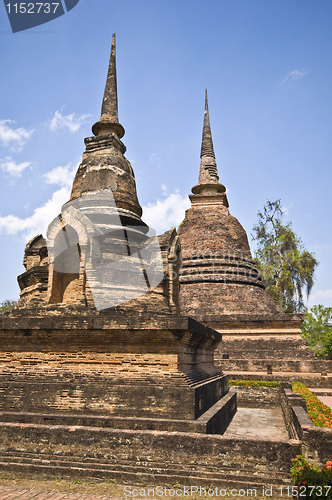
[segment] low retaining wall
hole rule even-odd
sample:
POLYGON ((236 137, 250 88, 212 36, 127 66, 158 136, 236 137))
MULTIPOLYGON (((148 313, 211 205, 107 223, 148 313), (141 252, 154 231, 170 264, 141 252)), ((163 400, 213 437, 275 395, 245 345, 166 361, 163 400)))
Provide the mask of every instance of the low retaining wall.
POLYGON ((291 440, 245 439, 229 438, 218 435, 207 435, 194 433, 109 429, 92 427, 58 426, 0 422, 0 437, 2 453, 7 450, 29 453, 36 453, 42 456, 61 454, 70 457, 80 457, 82 461, 88 457, 118 460, 146 462, 147 466, 156 462, 172 464, 193 465, 197 467, 232 467, 239 470, 244 470, 248 467, 255 469, 266 469, 272 472, 289 472, 291 460, 300 450, 299 444, 291 440))

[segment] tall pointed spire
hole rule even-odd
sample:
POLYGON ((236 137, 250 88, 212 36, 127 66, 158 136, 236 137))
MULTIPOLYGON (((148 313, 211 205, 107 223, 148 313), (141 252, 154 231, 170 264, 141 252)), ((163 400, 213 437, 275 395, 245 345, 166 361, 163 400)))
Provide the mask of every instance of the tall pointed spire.
POLYGON ((116 66, 116 56, 115 37, 115 33, 113 33, 111 50, 110 59, 107 78, 105 88, 102 105, 101 112, 101 117, 111 117, 113 121, 118 122, 118 112, 117 89, 116 66))
POLYGON ((218 171, 215 156, 212 138, 209 115, 207 91, 205 89, 205 103, 204 120, 202 136, 202 140, 200 158, 201 157, 199 179, 198 184, 191 189, 194 194, 208 194, 225 193, 226 189, 219 181, 218 171))
MULTIPOLYGON (((209 157, 215 160, 215 156, 213 144, 211 131, 210 124, 208 104, 207 89, 205 91, 205 101, 204 122, 202 136, 201 152, 200 157, 209 157)), ((217 171, 217 167, 215 172, 218 178, 217 171)))
POLYGON ((111 50, 110 59, 107 78, 105 88, 101 111, 101 116, 98 122, 93 125, 92 130, 95 136, 111 134, 113 132, 117 135, 119 139, 122 138, 125 132, 123 127, 118 121, 118 110, 117 89, 116 66, 116 56, 115 33, 113 33, 111 50))

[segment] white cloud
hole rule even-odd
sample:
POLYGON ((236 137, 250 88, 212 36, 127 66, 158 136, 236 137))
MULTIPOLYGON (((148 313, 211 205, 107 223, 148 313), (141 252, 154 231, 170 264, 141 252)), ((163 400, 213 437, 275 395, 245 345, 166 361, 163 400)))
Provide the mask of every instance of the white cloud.
POLYGON ((289 216, 290 214, 290 210, 293 206, 293 202, 289 202, 291 203, 287 206, 282 205, 281 207, 284 215, 289 216))
POLYGON ((54 192, 51 199, 46 202, 45 204, 40 207, 36 208, 31 216, 24 218, 20 218, 14 215, 2 216, 0 214, 0 234, 3 233, 7 235, 16 235, 21 233, 24 241, 28 241, 37 234, 41 233, 45 236, 48 225, 60 212, 62 205, 69 199, 70 193, 70 188, 66 187, 62 187, 62 188, 54 192))
POLYGON ((319 290, 315 292, 315 291, 311 294, 307 303, 307 305, 310 309, 313 305, 321 304, 326 307, 332 307, 332 289, 328 289, 326 290, 319 290))
POLYGON ((157 234, 160 234, 168 230, 173 226, 177 226, 181 223, 185 216, 185 210, 190 207, 190 201, 187 196, 183 196, 177 191, 176 191, 166 196, 163 200, 158 199, 155 203, 149 203, 147 206, 143 207, 143 221, 156 230, 157 234))
POLYGON ((7 157, 6 160, 0 160, 0 168, 11 176, 16 177, 21 177, 22 173, 25 169, 31 165, 31 162, 23 162, 19 164, 18 164, 10 158, 12 157, 7 157))
POLYGON ((22 150, 25 143, 31 136, 35 130, 29 130, 22 128, 12 128, 7 124, 11 123, 15 123, 14 121, 6 119, 8 120, 0 120, 0 143, 4 146, 10 146, 13 150, 18 151, 22 150))
POLYGON ((302 79, 308 72, 307 70, 302 71, 296 70, 292 70, 281 83, 282 84, 286 82, 289 78, 292 80, 302 79))
POLYGON ((316 292, 312 295, 312 297, 319 298, 319 297, 328 299, 332 299, 332 289, 327 289, 329 290, 320 290, 316 292))
MULTIPOLYGON (((51 199, 41 206, 36 208, 31 216, 25 218, 21 218, 14 215, 0 216, 0 234, 13 235, 22 234, 23 241, 27 241, 37 234, 42 233, 45 237, 48 224, 60 213, 62 205, 69 200, 73 179, 78 166, 71 167, 71 163, 64 167, 60 166, 55 168, 43 175, 47 184, 58 184, 61 188, 54 192, 51 199)), ((7 158, 8 162, 0 164, 0 167, 11 174, 20 176, 22 171, 31 164, 26 162, 19 165, 7 158)), ((29 205, 27 205, 23 208, 28 209, 29 205)))
POLYGON ((330 244, 319 244, 314 246, 314 251, 321 251, 330 252, 332 249, 332 245, 330 244))
POLYGON ((62 109, 58 110, 60 111, 56 111, 54 116, 50 122, 49 126, 52 131, 55 131, 63 129, 68 129, 72 133, 77 132, 82 124, 86 123, 88 117, 92 115, 87 115, 77 116, 75 113, 67 115, 62 115, 62 109))
MULTIPOLYGON (((35 209, 32 215, 25 218, 21 218, 14 215, 0 216, 0 234, 11 235, 16 235, 21 234, 24 241, 27 241, 37 234, 42 233, 45 237, 47 228, 50 222, 60 213, 62 205, 69 200, 71 189, 71 181, 66 181, 66 185, 53 193, 52 198, 48 200, 45 204, 35 209)), ((159 234, 164 232, 174 226, 178 226, 184 218, 186 209, 190 208, 190 202, 187 196, 182 196, 177 190, 162 199, 143 207, 143 220, 159 234)), ((69 172, 69 166, 65 167, 57 167, 44 176, 49 176, 53 184, 59 180, 60 168, 65 170, 65 172, 69 172)))
POLYGON ((45 178, 47 184, 56 184, 61 186, 70 188, 73 182, 74 176, 78 167, 76 164, 73 168, 70 163, 69 165, 63 167, 61 166, 56 167, 42 176, 45 178))

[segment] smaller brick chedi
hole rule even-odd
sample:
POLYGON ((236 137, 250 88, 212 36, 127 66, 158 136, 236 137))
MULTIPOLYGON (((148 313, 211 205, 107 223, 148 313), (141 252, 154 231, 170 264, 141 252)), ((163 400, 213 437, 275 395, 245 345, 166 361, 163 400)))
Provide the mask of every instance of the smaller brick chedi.
POLYGON ((266 370, 265 358, 297 356, 298 349, 306 351, 305 343, 300 339, 300 326, 303 319, 303 314, 285 314, 266 291, 252 258, 246 232, 237 219, 231 215, 225 187, 219 180, 211 132, 207 95, 206 91, 204 120, 200 159, 199 182, 192 188, 191 207, 186 212, 185 218, 178 229, 182 252, 182 267, 180 271, 180 306, 182 313, 187 314, 222 333, 224 341, 221 348, 233 358, 241 358, 236 368, 232 361, 225 361, 223 365, 229 371, 255 371, 257 367, 249 366, 245 367, 243 359, 260 358, 260 370, 266 370))
POLYGON ((223 433, 236 411, 236 394, 228 392, 228 380, 214 363, 214 352, 221 340, 221 334, 179 312, 179 285, 178 280, 181 248, 175 228, 157 238, 142 220, 142 210, 138 200, 133 169, 124 155, 126 148, 122 141, 124 130, 118 119, 116 76, 115 39, 113 34, 110 60, 100 119, 92 127, 94 136, 85 139, 86 149, 74 180, 70 200, 61 208, 61 214, 50 223, 46 239, 39 234, 27 244, 24 258, 25 272, 18 277, 22 297, 14 311, 0 316, 0 381, 3 387, 0 412, 13 412, 12 421, 24 422, 29 414, 29 422, 39 422, 45 414, 56 423, 77 422, 79 417, 92 425, 104 425, 115 428, 190 431, 204 433, 223 433), (95 420, 97 416, 107 420, 95 420))
POLYGON ((237 219, 230 214, 225 185, 220 183, 219 179, 210 126, 207 93, 206 91, 199 178, 198 184, 192 188, 192 193, 189 197, 192 204, 178 231, 181 242, 182 254, 182 267, 180 271, 181 295, 180 293, 181 309, 188 314, 209 322, 218 314, 250 314, 254 313, 277 314, 281 313, 280 308, 267 293, 252 259, 246 232, 237 219))

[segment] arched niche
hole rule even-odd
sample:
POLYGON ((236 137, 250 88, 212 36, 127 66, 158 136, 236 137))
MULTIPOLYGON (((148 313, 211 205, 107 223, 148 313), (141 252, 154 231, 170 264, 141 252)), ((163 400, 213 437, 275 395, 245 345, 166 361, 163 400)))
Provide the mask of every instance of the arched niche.
POLYGON ((94 304, 92 296, 86 279, 85 266, 89 266, 90 261, 99 257, 100 251, 98 238, 94 237, 99 234, 99 230, 94 225, 91 220, 73 206, 69 204, 68 206, 64 206, 61 214, 52 221, 48 228, 47 235, 47 242, 50 258, 50 270, 48 284, 48 301, 51 303, 63 303, 80 305, 85 306, 94 304))
POLYGON ((52 268, 52 285, 50 303, 75 303, 82 298, 82 268, 84 273, 81 251, 79 241, 79 237, 75 229, 69 225, 64 225, 60 230, 54 239, 53 248, 53 252, 54 258, 52 268))

